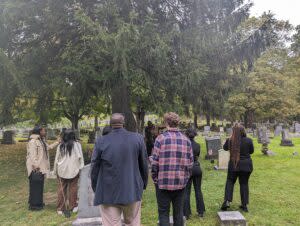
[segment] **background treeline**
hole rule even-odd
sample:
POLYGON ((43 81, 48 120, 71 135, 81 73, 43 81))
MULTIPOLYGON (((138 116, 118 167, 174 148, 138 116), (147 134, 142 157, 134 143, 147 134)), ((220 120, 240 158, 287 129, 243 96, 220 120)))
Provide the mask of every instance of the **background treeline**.
POLYGON ((34 118, 38 123, 50 123, 64 117, 70 120, 74 128, 78 128, 78 121, 85 116, 96 116, 101 113, 124 112, 127 119, 127 128, 131 130, 141 129, 144 121, 145 112, 160 114, 165 111, 172 110, 193 118, 196 124, 198 115, 205 115, 208 125, 212 118, 235 120, 243 120, 248 127, 254 122, 269 120, 285 122, 300 119, 300 27, 294 28, 287 22, 276 19, 271 13, 266 13, 257 18, 248 16, 252 2, 240 0, 0 0, 0 126, 34 118))

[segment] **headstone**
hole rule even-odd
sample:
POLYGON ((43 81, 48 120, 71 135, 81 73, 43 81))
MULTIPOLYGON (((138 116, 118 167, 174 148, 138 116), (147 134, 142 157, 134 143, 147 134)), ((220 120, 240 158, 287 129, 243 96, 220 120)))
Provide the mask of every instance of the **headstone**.
POLYGON ((4 139, 3 138, 3 130, 1 128, 0 133, 0 140, 4 139))
MULTIPOLYGON (((174 223, 173 216, 170 216, 170 221, 169 226, 174 226, 174 223)), ((184 226, 188 225, 186 223, 186 218, 184 217, 183 221, 184 219, 184 225, 182 226, 184 226)), ((157 224, 159 226, 159 220, 157 224)))
POLYGON ((222 149, 218 151, 218 165, 217 169, 222 170, 226 170, 228 169, 228 165, 230 158, 230 152, 226 151, 222 149))
POLYGON ((231 136, 233 132, 233 131, 231 127, 230 128, 226 128, 226 134, 227 136, 231 136))
POLYGON ((291 127, 289 127, 289 131, 290 133, 294 133, 295 131, 293 126, 291 127))
POLYGON ((211 160, 218 159, 218 152, 222 147, 221 145, 221 141, 220 137, 206 137, 205 139, 206 143, 207 153, 205 158, 211 160))
POLYGON ((290 136, 289 133, 287 129, 285 129, 282 131, 282 135, 281 144, 279 145, 284 146, 294 146, 291 139, 290 140, 290 136))
POLYGON ((269 138, 273 138, 273 137, 270 130, 268 128, 266 132, 267 134, 268 139, 269 138))
POLYGON ((269 137, 267 133, 267 128, 265 127, 261 128, 259 128, 257 132, 258 136, 258 143, 260 143, 265 144, 263 143, 269 144, 270 142, 269 137))
POLYGON ((297 152, 293 152, 293 156, 299 156, 299 153, 297 152))
POLYGON ((294 133, 300 133, 300 123, 298 123, 296 122, 294 126, 295 127, 294 131, 296 132, 294 133))
POLYGON ((6 144, 9 145, 14 144, 16 143, 15 138, 15 131, 9 130, 8 131, 4 131, 3 134, 2 144, 6 144))
POLYGON ((219 130, 220 133, 224 133, 224 128, 222 127, 220 127, 219 130))
POLYGON ((280 135, 282 131, 282 129, 283 129, 281 125, 277 125, 274 132, 274 136, 276 137, 280 135))
POLYGON ((204 126, 204 135, 207 136, 209 134, 210 130, 210 126, 204 126))
POLYGON ((227 211, 225 212, 218 212, 218 217, 219 225, 222 226, 245 226, 247 225, 245 217, 238 211, 227 211))
POLYGON ((50 140, 56 140, 57 138, 57 137, 55 133, 54 129, 47 129, 47 139, 50 140))
POLYGON ((78 196, 79 196, 78 210, 78 214, 77 219, 71 224, 74 226, 83 226, 87 225, 87 226, 91 225, 95 226, 98 225, 102 225, 102 221, 99 207, 95 207, 93 204, 94 198, 94 193, 92 189, 91 183, 90 172, 91 164, 87 165, 82 169, 80 173, 79 188, 78 196))

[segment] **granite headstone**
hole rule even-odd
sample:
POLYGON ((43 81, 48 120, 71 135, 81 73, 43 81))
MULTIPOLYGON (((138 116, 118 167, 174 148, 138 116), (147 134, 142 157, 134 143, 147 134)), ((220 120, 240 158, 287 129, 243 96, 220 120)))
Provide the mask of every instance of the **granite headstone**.
POLYGON ((15 138, 15 133, 16 135, 15 131, 11 130, 6 130, 8 131, 4 131, 3 134, 2 144, 6 144, 9 145, 14 144, 16 143, 15 138))
POLYGON ((211 160, 218 159, 218 151, 222 148, 221 144, 221 140, 220 137, 207 137, 205 138, 206 144, 207 153, 205 158, 211 160))
POLYGON ((94 193, 92 189, 90 176, 91 164, 84 166, 80 173, 79 188, 79 194, 78 213, 77 220, 72 223, 73 226, 79 226, 102 225, 102 221, 99 207, 95 207, 93 204, 94 198, 94 193))
POLYGON ((221 170, 226 170, 228 169, 228 165, 230 158, 230 152, 226 151, 222 149, 218 151, 218 169, 221 170))
POLYGON ((285 129, 282 131, 282 135, 281 144, 279 145, 284 146, 294 146, 294 144, 293 144, 288 131, 289 130, 285 129))
POLYGON ((283 128, 282 127, 281 125, 277 125, 275 129, 274 134, 275 137, 280 136, 281 133, 283 128))

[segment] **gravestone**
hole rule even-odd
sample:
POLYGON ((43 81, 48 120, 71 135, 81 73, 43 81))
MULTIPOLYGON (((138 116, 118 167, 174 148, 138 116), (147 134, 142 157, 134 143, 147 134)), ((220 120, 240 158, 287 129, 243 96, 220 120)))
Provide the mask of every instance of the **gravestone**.
POLYGON ((238 211, 228 211, 224 212, 218 212, 218 221, 220 226, 246 226, 247 224, 245 217, 238 211))
POLYGON ((295 131, 293 126, 291 126, 290 128, 289 126, 289 131, 290 133, 294 133, 295 131))
POLYGON ((205 139, 206 143, 207 153, 205 158, 211 160, 218 159, 218 151, 222 148, 221 141, 220 137, 206 137, 205 139))
POLYGON ((4 139, 3 138, 3 130, 1 128, 0 133, 0 140, 4 139))
POLYGON ((56 133, 55 135, 55 130, 53 129, 47 129, 47 140, 56 140, 57 138, 56 133))
POLYGON ((219 127, 219 131, 220 133, 224 133, 224 128, 223 127, 219 127))
POLYGON ((287 129, 285 129, 282 131, 282 135, 281 144, 279 145, 284 146, 294 146, 290 137, 289 133, 287 129))
POLYGON ((74 226, 83 226, 87 225, 87 226, 91 225, 95 226, 102 225, 102 221, 99 207, 97 207, 93 205, 94 197, 94 193, 92 189, 90 176, 91 164, 84 166, 80 173, 79 187, 78 196, 79 196, 78 211, 77 219, 71 224, 74 226))
POLYGON ((266 144, 270 143, 269 137, 267 133, 267 128, 265 127, 261 128, 258 128, 257 132, 258 138, 258 143, 266 143, 266 144))
POLYGON ((210 126, 204 126, 204 136, 207 136, 209 134, 210 130, 210 126))
POLYGON ((277 125, 274 132, 274 136, 276 137, 280 135, 282 131, 282 129, 283 129, 281 125, 277 125))
POLYGON ((230 128, 226 128, 226 134, 227 136, 231 136, 233 132, 233 131, 231 127, 230 128))
POLYGON ((294 127, 296 127, 294 129, 295 133, 300 133, 300 123, 295 123, 294 127))
POLYGON ((230 158, 230 152, 228 151, 226 151, 222 149, 218 151, 218 165, 217 169, 220 170, 226 170, 228 169, 228 165, 230 158))
POLYGON ((4 144, 11 145, 16 143, 15 138, 15 131, 9 130, 8 131, 4 131, 3 134, 2 144, 4 144))

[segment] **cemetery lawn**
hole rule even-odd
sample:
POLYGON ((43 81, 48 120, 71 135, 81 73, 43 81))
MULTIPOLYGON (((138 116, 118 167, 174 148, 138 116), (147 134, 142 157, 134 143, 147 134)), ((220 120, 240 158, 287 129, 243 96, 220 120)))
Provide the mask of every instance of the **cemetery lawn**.
MULTIPOLYGON (((268 225, 273 226, 300 225, 300 219, 299 215, 300 207, 300 156, 294 156, 291 154, 295 151, 300 152, 300 138, 293 138, 294 147, 280 147, 280 137, 272 140, 269 149, 276 152, 276 156, 270 157, 263 156, 260 151, 260 145, 257 144, 255 138, 255 152, 253 156, 254 167, 254 171, 250 179, 250 198, 249 213, 244 214, 250 226, 251 225, 268 225)), ((26 174, 25 164, 26 148, 25 143, 19 143, 11 146, 0 145, 0 225, 71 225, 71 222, 77 217, 73 214, 70 220, 56 214, 56 180, 47 180, 45 184, 45 193, 44 197, 46 205, 45 210, 38 212, 32 212, 27 210, 28 188, 28 182, 26 174)), ((223 200, 223 196, 226 177, 226 172, 213 170, 213 164, 207 161, 203 160, 206 150, 203 137, 199 137, 198 140, 201 144, 202 156, 201 163, 204 175, 202 189, 206 206, 206 213, 203 219, 198 218, 195 213, 195 207, 194 194, 192 194, 192 205, 193 215, 190 221, 186 224, 190 226, 205 225, 216 225, 217 221, 217 213, 223 200)), ((148 226, 156 225, 157 217, 157 209, 154 186, 150 178, 149 185, 147 190, 144 195, 142 214, 142 221, 143 225, 148 226)), ((239 186, 236 186, 233 203, 231 209, 237 210, 240 203, 239 192, 239 186)), ((55 152, 51 151, 52 160, 55 152)))

